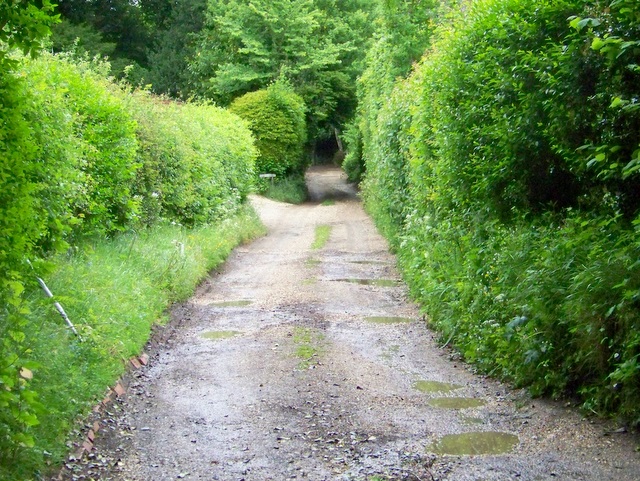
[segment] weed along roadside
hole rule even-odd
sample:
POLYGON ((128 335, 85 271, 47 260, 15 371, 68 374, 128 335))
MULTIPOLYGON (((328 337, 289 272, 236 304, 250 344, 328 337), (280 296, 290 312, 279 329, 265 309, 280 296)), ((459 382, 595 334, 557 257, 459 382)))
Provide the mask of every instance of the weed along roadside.
MULTIPOLYGON (((400 279, 393 256, 356 199, 340 197, 333 203, 286 204, 255 196, 251 200, 269 234, 235 250, 222 270, 208 277, 192 297, 171 309, 171 321, 148 344, 149 364, 130 373, 127 395, 115 398, 108 423, 115 428, 98 432, 91 452, 97 462, 67 464, 62 479, 78 478, 127 481, 189 479, 246 480, 289 479, 370 481, 424 479, 455 480, 499 479, 636 480, 640 467, 634 436, 626 432, 604 436, 616 428, 607 422, 584 419, 579 412, 553 402, 532 398, 526 393, 477 374, 450 351, 439 347, 400 279), (318 226, 331 226, 330 234, 319 248, 314 246, 318 226), (365 279, 372 282, 348 282, 344 279, 365 279)), ((309 181, 327 185, 344 183, 344 176, 338 169, 312 169, 306 174, 309 181)))

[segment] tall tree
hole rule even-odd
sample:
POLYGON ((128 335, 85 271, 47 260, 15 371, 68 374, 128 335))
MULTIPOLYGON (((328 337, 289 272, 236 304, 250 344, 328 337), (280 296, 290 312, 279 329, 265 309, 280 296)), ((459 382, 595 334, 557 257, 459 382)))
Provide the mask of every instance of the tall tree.
POLYGON ((313 135, 332 124, 342 121, 354 106, 355 92, 353 87, 357 73, 356 62, 361 57, 368 33, 364 27, 368 24, 367 2, 339 0, 255 0, 248 2, 241 0, 230 0, 226 2, 209 2, 205 26, 201 34, 198 51, 191 64, 194 88, 200 94, 224 104, 245 93, 264 87, 280 77, 287 78, 304 99, 308 107, 313 135), (352 18, 357 29, 347 22, 347 17, 352 18))
POLYGON ((4 0, 0 5, 0 67, 4 65, 7 60, 7 53, 9 49, 16 47, 22 49, 24 53, 33 55, 41 48, 41 39, 49 35, 51 25, 57 21, 57 17, 51 16, 54 7, 49 0, 41 0, 38 4, 29 0, 4 0))
MULTIPOLYGON (((149 76, 147 80, 151 83, 154 92, 180 98, 188 98, 192 93, 190 88, 188 64, 195 55, 198 42, 197 35, 203 28, 207 4, 207 0, 175 0, 171 4, 171 10, 161 18, 156 17, 155 21, 162 28, 157 32, 155 42, 149 55, 149 76)), ((151 3, 158 3, 162 0, 146 0, 144 4, 151 3)))

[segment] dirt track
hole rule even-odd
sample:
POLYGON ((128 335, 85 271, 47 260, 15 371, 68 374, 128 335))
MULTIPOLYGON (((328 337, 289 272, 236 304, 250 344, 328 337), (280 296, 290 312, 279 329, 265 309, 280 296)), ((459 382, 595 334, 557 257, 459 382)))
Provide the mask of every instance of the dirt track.
MULTIPOLYGON (((235 251, 222 272, 209 278, 189 302, 174 309, 172 324, 152 346, 150 365, 133 376, 127 397, 117 405, 109 429, 101 430, 96 440, 96 450, 83 475, 97 479, 150 481, 173 480, 434 480, 640 480, 640 454, 635 451, 638 439, 627 433, 606 434, 616 427, 589 421, 562 405, 528 398, 524 393, 477 375, 446 350, 440 349, 400 282, 392 256, 338 170, 323 168, 310 171, 308 180, 314 202, 294 207, 255 197, 253 201, 270 234, 235 251), (499 432, 492 440, 508 441, 501 454, 448 455, 447 434, 499 432), (315 227, 329 224, 332 229, 327 246, 312 251, 315 227), (443 406, 449 403, 473 405, 462 410, 443 406), (325 197, 338 197, 333 206, 319 203, 325 197), (421 381, 437 381, 454 385, 435 385, 421 381)), ((482 445, 467 442, 462 447, 482 449, 482 445)))

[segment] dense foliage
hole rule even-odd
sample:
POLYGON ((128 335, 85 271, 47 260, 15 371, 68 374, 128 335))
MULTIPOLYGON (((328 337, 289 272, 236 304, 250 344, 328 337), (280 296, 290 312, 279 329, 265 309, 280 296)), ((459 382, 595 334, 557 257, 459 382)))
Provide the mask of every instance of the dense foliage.
MULTIPOLYGON (((557 1, 479 0, 465 3, 437 27, 433 45, 409 79, 397 81, 388 102, 377 110, 374 134, 361 133, 367 172, 364 187, 368 207, 397 249, 407 279, 436 327, 482 370, 530 387, 535 392, 577 396, 587 408, 604 413, 616 413, 637 423, 640 419, 640 298, 638 164, 640 141, 640 113, 638 109, 640 13, 636 2, 616 0, 607 5, 569 0, 557 1)), ((363 90, 374 88, 365 77, 363 90)))
POLYGON ((304 148, 307 136, 304 101, 285 83, 281 81, 275 83, 264 89, 248 93, 236 99, 230 106, 230 110, 246 120, 256 139, 256 146, 259 152, 256 162, 256 170, 260 173, 274 174, 279 178, 294 174, 301 174, 307 166, 304 154, 304 148))
POLYGON ((224 104, 245 93, 263 88, 281 77, 288 79, 307 105, 312 136, 318 136, 331 125, 339 126, 351 115, 355 106, 355 81, 368 36, 367 2, 358 1, 314 0, 258 0, 249 3, 239 0, 226 2, 209 2, 207 22, 200 34, 200 43, 197 54, 191 66, 197 92, 224 104))
MULTIPOLYGON (((155 99, 143 92, 127 92, 108 81, 104 75, 105 66, 48 55, 32 60, 14 55, 12 64, 16 70, 0 77, 3 125, 2 136, 0 190, 0 278, 2 307, 0 318, 0 466, 10 466, 24 455, 35 456, 44 449, 32 435, 43 414, 50 415, 31 386, 43 384, 38 377, 41 365, 33 361, 43 356, 35 348, 31 334, 42 327, 43 318, 31 312, 25 299, 34 292, 41 298, 34 275, 47 276, 60 262, 51 257, 71 246, 82 251, 91 238, 114 238, 121 232, 169 222, 192 226, 219 222, 234 215, 251 188, 256 153, 252 135, 242 120, 227 111, 207 105, 180 105, 155 99)), ((94 386, 86 392, 86 402, 100 394, 101 386, 94 386)), ((66 422, 75 417, 85 405, 78 405, 75 410, 65 412, 66 422)), ((120 366, 119 358, 111 356, 111 361, 120 366)))
POLYGON ((393 89, 396 78, 405 75, 411 68, 412 63, 419 60, 429 42, 431 33, 440 8, 436 0, 414 0, 406 1, 388 0, 380 3, 374 44, 367 53, 366 66, 359 80, 357 115, 352 120, 346 135, 348 150, 343 166, 351 181, 361 182, 365 167, 365 159, 389 154, 375 148, 378 142, 377 135, 383 131, 378 129, 380 111, 384 108, 393 89))
MULTIPOLYGON (((276 173, 295 192, 305 165, 305 141, 320 143, 345 128, 349 152, 344 165, 352 180, 362 180, 365 203, 396 250, 411 289, 443 336, 481 369, 541 393, 576 396, 586 408, 640 422, 640 60, 640 9, 636 0, 581 1, 575 0, 378 0, 215 1, 211 0, 58 0, 59 25, 49 1, 7 0, 0 5, 0 265, 0 477, 13 478, 22 458, 42 467, 46 450, 61 457, 63 438, 74 419, 121 367, 118 359, 138 349, 155 317, 170 300, 186 295, 196 276, 189 264, 206 263, 192 242, 250 230, 231 222, 251 188, 256 173, 276 173), (55 290, 68 290, 67 306, 89 342, 79 346, 58 324, 50 305, 41 302, 34 274, 50 276, 55 290), (95 55, 110 57, 112 73, 133 85, 150 82, 152 91, 183 99, 200 98, 200 103, 177 104, 144 91, 126 90, 107 79, 109 64, 85 60, 95 55), (39 52, 50 27, 55 29, 51 49, 73 54, 29 59, 39 52), (134 251, 146 276, 139 287, 129 265, 134 251), (66 378, 72 395, 57 401, 55 390, 66 378), (102 284, 92 267, 111 273, 102 284), (208 103, 230 104, 236 115, 208 103), (162 226, 156 239, 144 228, 162 226)), ((212 240, 204 259, 229 246, 212 240)))
POLYGON ((150 84, 153 92, 183 99, 196 98, 210 100, 224 106, 245 93, 264 88, 279 78, 287 78, 306 104, 311 144, 333 137, 352 116, 356 105, 355 80, 360 73, 373 29, 376 2, 361 0, 256 0, 252 2, 238 1, 179 0, 174 2, 159 0, 142 0, 135 2, 124 0, 95 1, 79 0, 59 0, 58 5, 63 21, 56 27, 52 41, 55 51, 72 51, 78 54, 108 56, 117 77, 126 79, 133 84, 150 84))

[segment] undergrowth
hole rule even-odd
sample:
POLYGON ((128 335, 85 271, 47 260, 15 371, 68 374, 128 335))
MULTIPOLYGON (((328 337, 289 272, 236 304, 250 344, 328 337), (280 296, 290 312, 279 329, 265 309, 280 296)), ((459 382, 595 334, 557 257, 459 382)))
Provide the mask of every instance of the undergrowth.
POLYGON ((40 424, 31 428, 36 447, 0 466, 0 479, 25 480, 46 472, 48 463, 55 465, 68 453, 67 439, 74 426, 104 394, 105 390, 121 375, 128 358, 139 353, 148 340, 153 324, 165 322, 165 310, 173 302, 184 300, 192 294, 197 284, 213 269, 221 264, 235 246, 263 234, 264 229, 252 210, 245 206, 239 214, 218 224, 186 229, 178 225, 165 225, 135 233, 123 234, 112 240, 101 239, 83 245, 77 250, 56 259, 56 269, 44 279, 81 334, 82 342, 69 331, 50 301, 38 290, 33 290, 28 297, 31 311, 25 344, 33 354, 35 364, 32 388, 38 393, 43 412, 39 417, 40 424))
POLYGON ((307 200, 307 190, 304 177, 300 175, 294 175, 279 179, 276 178, 273 182, 269 181, 262 181, 260 188, 261 194, 270 199, 291 204, 301 204, 307 200))

